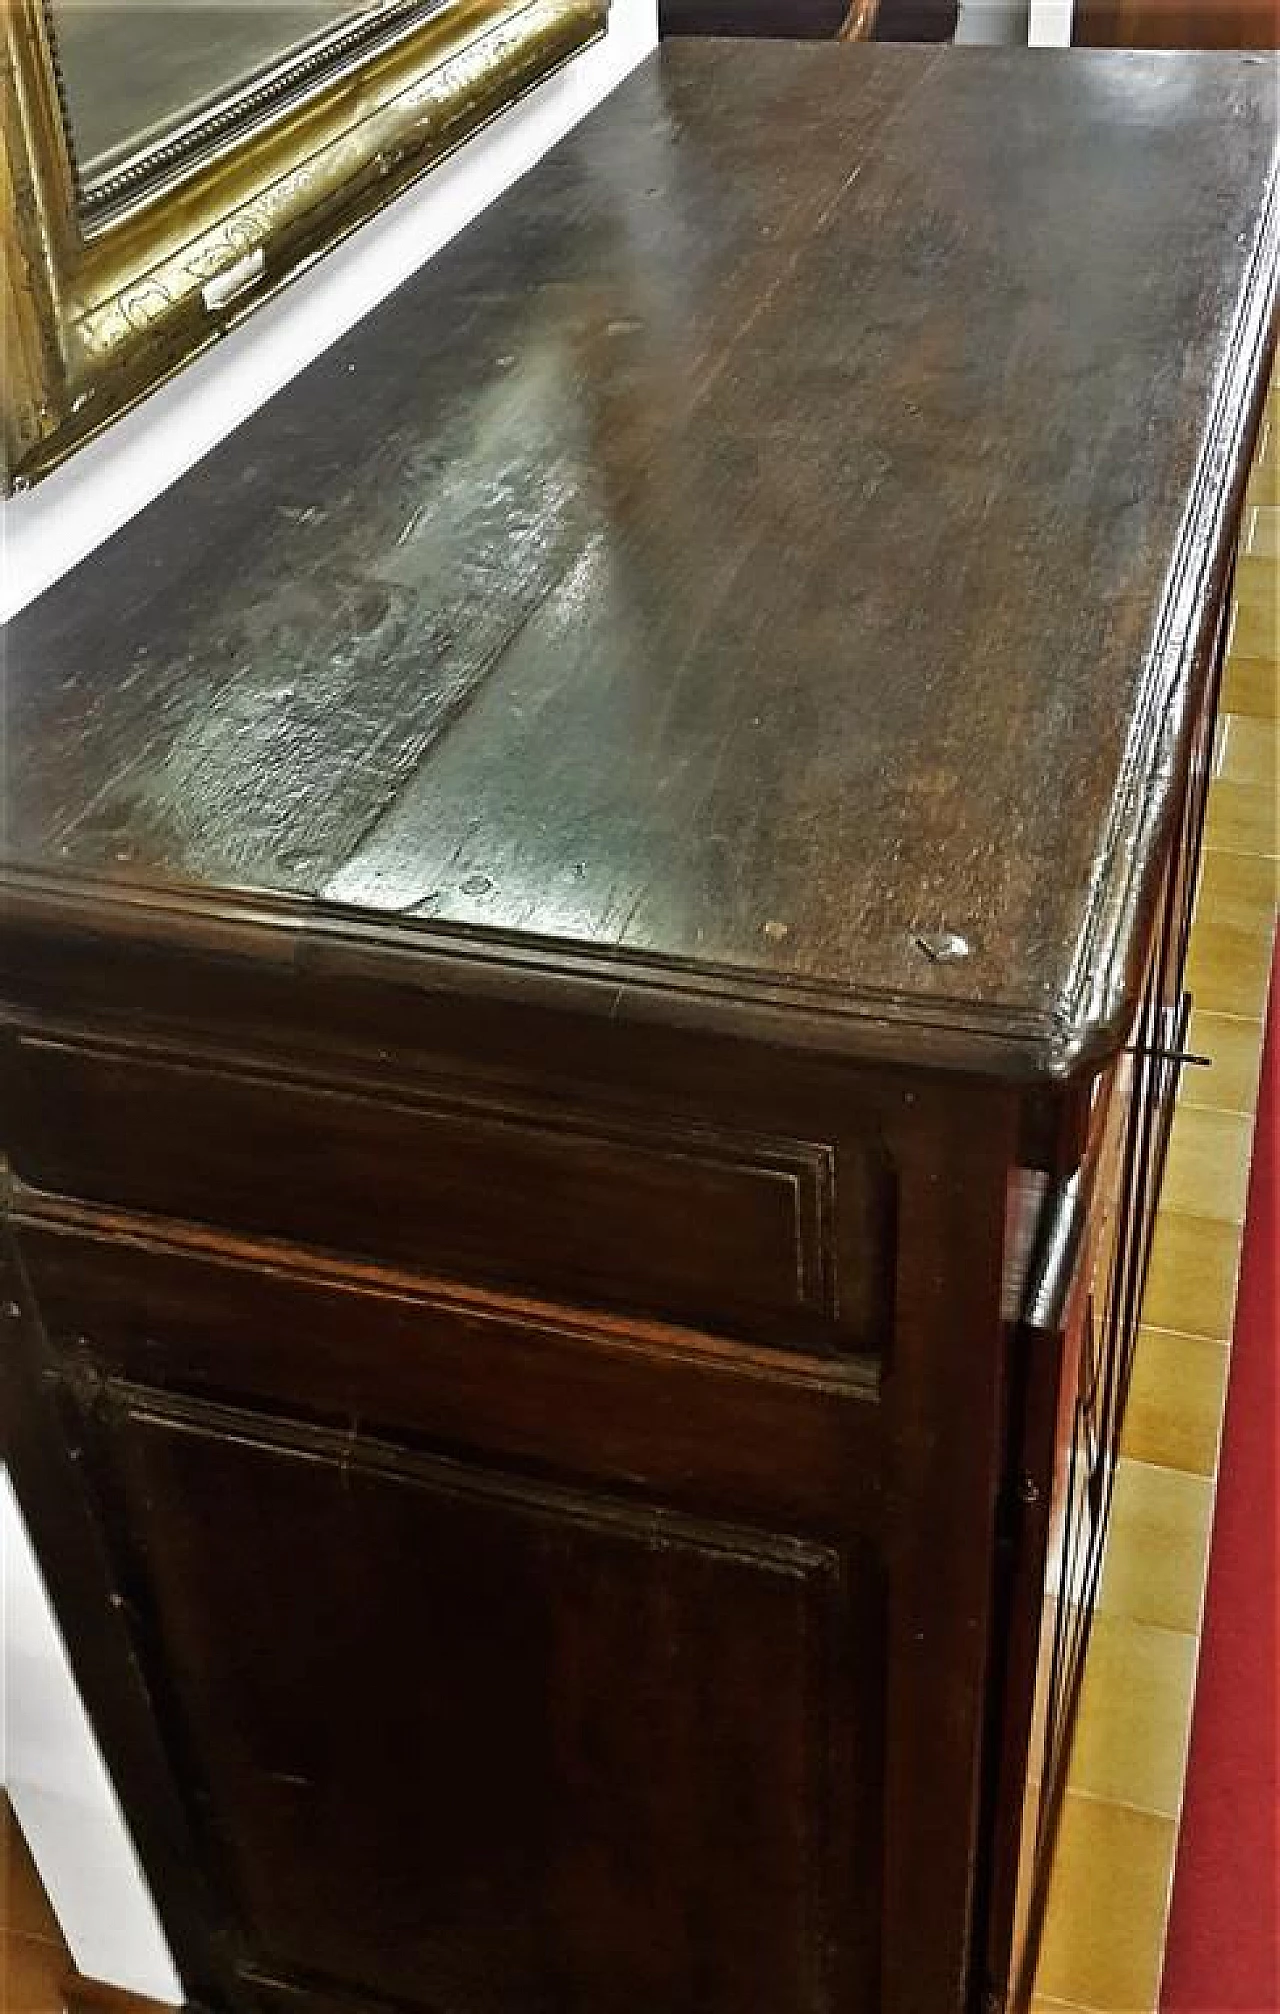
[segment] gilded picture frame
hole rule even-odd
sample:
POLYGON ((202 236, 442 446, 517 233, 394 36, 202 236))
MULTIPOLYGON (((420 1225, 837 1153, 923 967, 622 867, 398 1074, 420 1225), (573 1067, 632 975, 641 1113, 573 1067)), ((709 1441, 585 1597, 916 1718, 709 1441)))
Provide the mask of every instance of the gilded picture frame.
POLYGON ((198 129, 122 168, 86 202, 63 96, 50 0, 2 0, 0 143, 3 483, 6 494, 28 486, 171 376, 487 122, 606 30, 607 0, 382 0, 375 36, 362 32, 355 4, 351 37, 338 36, 267 86, 242 93, 198 129))

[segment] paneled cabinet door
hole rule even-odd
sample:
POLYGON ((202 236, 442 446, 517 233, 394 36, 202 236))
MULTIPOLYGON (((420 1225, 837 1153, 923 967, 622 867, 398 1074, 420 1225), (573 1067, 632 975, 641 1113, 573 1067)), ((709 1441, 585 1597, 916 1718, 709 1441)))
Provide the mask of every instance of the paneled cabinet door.
POLYGON ((217 1886, 230 1897, 250 2005, 388 2006, 468 2014, 866 2014, 875 2006, 876 1858, 881 1848, 880 1733, 853 1669, 883 1627, 874 1571, 832 1548, 531 1480, 113 1382, 94 1408, 101 1465, 142 1653, 217 1886))

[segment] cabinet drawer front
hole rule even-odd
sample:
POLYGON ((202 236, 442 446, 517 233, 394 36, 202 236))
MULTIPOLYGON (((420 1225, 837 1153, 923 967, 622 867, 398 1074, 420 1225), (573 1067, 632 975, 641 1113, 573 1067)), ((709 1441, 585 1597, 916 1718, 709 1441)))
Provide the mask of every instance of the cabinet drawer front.
POLYGON ((471 1110, 440 1100, 328 1088, 119 1050, 28 1037, 19 1044, 14 1166, 36 1188, 380 1260, 430 1275, 529 1291, 555 1301, 599 1306, 801 1348, 874 1348, 875 1281, 888 1270, 878 1227, 887 1217, 879 1172, 846 1155, 841 1162, 842 1253, 855 1252, 857 1277, 838 1291, 834 1266, 835 1153, 818 1142, 722 1137, 699 1130, 567 1123, 555 1112, 471 1110))
POLYGON ((838 1531, 878 1545, 883 1537, 883 1426, 878 1379, 869 1370, 581 1313, 577 1316, 489 1293, 459 1292, 364 1268, 357 1279, 338 1261, 284 1261, 278 1248, 242 1246, 231 1258, 198 1232, 157 1238, 153 1222, 112 1217, 107 1229, 80 1207, 73 1221, 18 1216, 19 1238, 54 1359, 69 1383, 121 1380, 184 1395, 194 1403, 231 1401, 254 1411, 303 1413, 313 1422, 358 1435, 397 1434, 448 1453, 482 1449, 520 1469, 583 1478, 699 1511, 758 1521, 795 1534, 838 1531))

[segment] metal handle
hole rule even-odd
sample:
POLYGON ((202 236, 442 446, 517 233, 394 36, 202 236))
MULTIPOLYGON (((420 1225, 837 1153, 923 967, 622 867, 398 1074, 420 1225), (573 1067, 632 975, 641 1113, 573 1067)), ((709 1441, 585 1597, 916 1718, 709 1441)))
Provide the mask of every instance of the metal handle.
POLYGON ((1075 1279, 1087 1216, 1087 1189, 1083 1170, 1077 1170, 1071 1177, 1049 1192, 1043 1208, 1023 1317, 1023 1326, 1045 1336, 1059 1332, 1065 1323, 1068 1300, 1075 1279))

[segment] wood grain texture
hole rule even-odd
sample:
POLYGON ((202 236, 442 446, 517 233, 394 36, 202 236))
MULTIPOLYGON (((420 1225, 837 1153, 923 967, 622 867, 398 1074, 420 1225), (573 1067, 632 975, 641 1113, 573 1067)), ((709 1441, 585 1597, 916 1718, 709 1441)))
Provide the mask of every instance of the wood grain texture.
POLYGON ((600 1320, 563 1309, 429 1283, 384 1269, 307 1258, 292 1248, 182 1229, 168 1222, 29 1201, 25 1240, 49 1330, 77 1378, 120 1378, 142 1387, 162 1381, 197 1398, 228 1399, 318 1421, 432 1444, 456 1455, 477 1444, 513 1470, 549 1474, 587 1471, 616 1494, 642 1491, 675 1506, 744 1518, 795 1536, 836 1533, 878 1541, 885 1518, 880 1379, 871 1368, 725 1344, 692 1332, 600 1320))
POLYGON ((678 36, 703 36, 835 40, 848 14, 846 0, 662 0, 659 9, 659 30, 663 39, 678 36))
POLYGON ((0 1430, 183 1973, 216 2014, 955 2014, 1027 2000, 1019 1903, 1044 1861, 1080 1630, 1046 1689, 1044 1609, 1058 1531, 1073 1527, 1094 1559, 1183 1012, 1181 968, 1233 547, 1274 306, 1269 82, 1250 61, 736 46, 676 48, 651 64, 423 274, 12 629, 0 931, 0 1112, 16 1278, 0 1430), (1077 1425, 1089 1263, 1105 1300, 1107 1433, 1086 1520, 1054 1426, 1077 1425), (1099 1158, 1078 1249, 1051 1240, 1083 1156, 1099 1158), (1048 1761, 1039 1858, 1027 1859, 1021 1821, 1034 1737, 1048 1761))
POLYGON ((1274 49, 1280 47, 1280 0, 1077 0, 1072 39, 1080 46, 1161 49, 1274 49))
POLYGON ((856 1820, 878 1832, 878 1729, 854 1723, 833 1697, 853 1639, 876 1627, 878 1588, 834 1551, 465 1468, 364 1442, 120 1388, 99 1409, 124 1529, 147 1534, 130 1552, 129 1597, 151 1617, 172 1694, 167 1728, 189 1771, 252 1960, 251 1978, 309 1979, 361 2006, 459 2007, 531 2014, 735 2014, 757 1996, 775 2010, 812 2010, 868 1997, 866 1943, 855 1983, 849 1925, 866 1917, 834 1839, 856 1820), (287 1579, 291 1627, 269 1660, 246 1655, 287 1579), (413 1593, 392 1624, 383 1590, 394 1583, 413 1593), (345 1698, 348 1737, 335 1748, 330 1714, 345 1698), (837 1744, 857 1760, 842 1783, 830 1767, 837 1744), (768 1733, 757 1713, 762 1692, 779 1706, 768 1733))
POLYGON ((660 0, 659 21, 661 36, 700 35, 920 42, 948 41, 954 34, 958 16, 958 0, 660 0))
POLYGON ((683 996, 700 975, 706 1001, 809 988, 846 1045, 866 1022, 996 1030, 1043 1069, 1116 1037, 1136 981, 1126 954, 1144 894, 1250 430, 1275 268, 1270 76, 1244 57, 1172 69, 1167 59, 679 46, 654 61, 495 210, 12 630, 8 649, 9 855, 110 880, 286 890, 320 927, 339 911, 387 919, 424 950, 459 928, 494 947, 553 942, 564 973, 622 972, 645 991, 683 996), (966 938, 967 958, 938 963, 917 940, 944 928, 966 938))
POLYGON ((385 1082, 376 1097, 225 1068, 214 1071, 134 1052, 28 1040, 12 1082, 21 1106, 12 1123, 28 1179, 41 1188, 198 1219, 211 1193, 221 1194, 227 1225, 509 1287, 567 1293, 578 1301, 800 1345, 882 1347, 885 1311, 875 1283, 884 1270, 888 1174, 867 1155, 843 1155, 838 1199, 834 1149, 823 1142, 761 1139, 669 1121, 647 1129, 573 1126, 549 1105, 466 1105, 440 1086, 432 1098, 402 1101, 385 1082), (239 1181, 247 1141, 274 1172, 263 1190, 239 1181), (837 1278, 834 1223, 837 1208, 846 1222, 847 1278, 837 1278), (395 1203, 372 1217, 362 1207, 380 1189, 395 1203))

